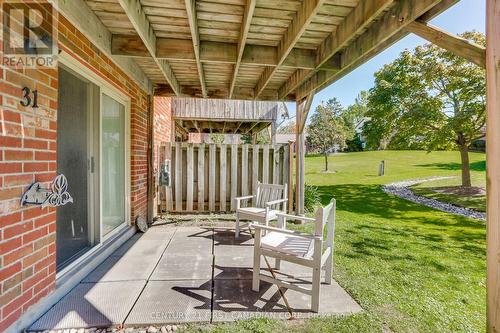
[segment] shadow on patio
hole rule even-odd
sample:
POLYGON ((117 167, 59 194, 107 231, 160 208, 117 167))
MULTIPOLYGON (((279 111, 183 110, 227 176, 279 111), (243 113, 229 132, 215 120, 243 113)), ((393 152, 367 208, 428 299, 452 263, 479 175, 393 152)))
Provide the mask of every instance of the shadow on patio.
MULTIPOLYGON (((146 234, 137 234, 109 257, 68 294, 30 327, 30 330, 101 327, 106 327, 123 324, 127 326, 145 326, 151 324, 228 321, 258 317, 285 319, 289 317, 288 311, 276 286, 261 281, 260 292, 252 292, 251 285, 253 254, 253 240, 248 233, 243 233, 238 240, 234 240, 234 230, 216 227, 182 227, 170 225, 153 226, 146 234)), ((322 285, 321 312, 316 314, 309 311, 310 297, 291 290, 285 292, 296 317, 326 316, 359 312, 362 308, 335 282, 331 285, 322 285)), ((302 267, 283 262, 281 276, 296 283, 308 284, 312 275, 302 267)))

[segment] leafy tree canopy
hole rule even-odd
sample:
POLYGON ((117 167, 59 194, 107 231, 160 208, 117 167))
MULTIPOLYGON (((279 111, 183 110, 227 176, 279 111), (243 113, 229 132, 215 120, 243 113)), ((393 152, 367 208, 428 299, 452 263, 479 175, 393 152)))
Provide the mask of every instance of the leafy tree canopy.
MULTIPOLYGON (((456 55, 432 44, 426 44, 411 51, 405 51, 393 62, 386 65, 375 74, 375 87, 369 91, 367 116, 372 119, 365 127, 364 132, 369 146, 377 148, 404 148, 428 150, 458 148, 461 152, 463 170, 463 184, 470 187, 470 174, 467 180, 468 166, 467 149, 472 142, 483 136, 483 130, 485 123, 485 70, 456 55)), ((485 39, 482 34, 475 32, 465 32, 461 36, 480 45, 485 45, 485 39)))

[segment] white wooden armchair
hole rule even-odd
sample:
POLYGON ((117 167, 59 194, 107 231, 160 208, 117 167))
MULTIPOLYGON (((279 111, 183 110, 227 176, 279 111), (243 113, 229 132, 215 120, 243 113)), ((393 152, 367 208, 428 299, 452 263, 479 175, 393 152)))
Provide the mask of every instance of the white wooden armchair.
POLYGON ((275 284, 281 287, 294 290, 311 296, 311 310, 315 312, 319 311, 321 269, 325 268, 325 284, 331 284, 332 278, 334 243, 335 213, 336 203, 334 198, 330 204, 317 210, 315 219, 278 213, 278 228, 266 226, 255 225, 255 235, 252 290, 259 291, 260 280, 275 284), (281 260, 312 268, 312 288, 310 289, 277 279, 267 275, 260 274, 260 265, 261 255, 276 259, 276 269, 279 269, 281 260), (294 220, 300 220, 308 222, 315 222, 315 234, 309 234, 286 230, 286 218, 294 220), (323 241, 325 225, 327 225, 327 233, 326 242, 323 241), (266 236, 262 235, 263 231, 267 231, 266 236))
POLYGON ((261 223, 268 227, 269 221, 277 219, 277 214, 281 211, 286 213, 287 203, 287 185, 269 184, 265 184, 258 182, 256 194, 242 197, 235 198, 236 202, 236 220, 235 237, 238 238, 240 231, 240 220, 249 220, 255 222, 261 223), (252 199, 252 206, 242 207, 242 202, 246 201, 252 199))

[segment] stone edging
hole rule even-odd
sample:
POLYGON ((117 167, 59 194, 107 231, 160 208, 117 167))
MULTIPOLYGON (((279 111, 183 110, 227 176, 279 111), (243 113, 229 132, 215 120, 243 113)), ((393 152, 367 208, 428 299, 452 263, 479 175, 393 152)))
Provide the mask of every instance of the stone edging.
POLYGON ((487 217, 485 213, 476 211, 468 208, 459 207, 451 204, 428 198, 415 194, 409 187, 420 183, 437 180, 455 178, 453 177, 432 177, 421 179, 409 180, 387 184, 382 186, 382 190, 386 193, 394 195, 416 203, 421 204, 445 212, 454 214, 485 221, 487 217))

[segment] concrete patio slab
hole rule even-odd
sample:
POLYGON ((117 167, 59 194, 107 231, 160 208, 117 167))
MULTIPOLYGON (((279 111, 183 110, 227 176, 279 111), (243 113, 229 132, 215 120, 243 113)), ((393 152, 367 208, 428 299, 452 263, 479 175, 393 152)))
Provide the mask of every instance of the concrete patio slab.
POLYGON ((122 281, 147 280, 153 271, 159 260, 166 246, 166 243, 161 247, 157 247, 154 251, 147 255, 135 255, 126 253, 122 256, 111 256, 107 259, 82 281, 85 282, 99 282, 122 281))
POLYGON ((80 284, 76 287, 31 326, 29 330, 43 330, 73 328, 100 327, 106 327, 116 324, 123 323, 130 309, 139 295, 146 282, 144 281, 122 281, 118 282, 109 282, 80 284))
POLYGON ((151 277, 151 280, 191 280, 202 279, 209 280, 212 278, 213 262, 213 256, 211 255, 198 254, 190 255, 173 255, 167 251, 158 264, 151 277))
MULTIPOLYGON (((277 287, 261 280, 259 293, 252 291, 252 284, 251 280, 214 280, 214 288, 213 321, 230 321, 244 319, 256 318, 289 319, 289 312, 279 292, 277 287)), ((362 311, 361 307, 335 282, 331 285, 321 285, 320 313, 314 313, 310 311, 310 296, 290 290, 284 292, 293 311, 294 316, 298 318, 308 318, 322 316, 328 316, 350 314, 362 311)), ((306 283, 301 285, 310 288, 306 283)))
MULTIPOLYGON (((32 330, 100 327, 124 324, 131 326, 196 322, 228 321, 258 317, 280 318, 287 319, 289 314, 276 286, 262 281, 260 293, 251 291, 253 258, 253 239, 248 235, 234 240, 234 230, 218 228, 177 227, 175 231, 171 227, 153 228, 142 234, 135 235, 100 265, 76 287, 33 325, 32 330)), ((296 317, 326 316, 359 312, 362 308, 335 282, 331 285, 321 285, 321 313, 315 314, 309 311, 310 297, 290 290, 285 292, 296 317)), ((276 272, 279 278, 298 284, 309 285, 312 273, 310 269, 281 261, 281 270, 276 272)), ((270 275, 264 260, 261 260, 261 274, 270 275)), ((274 269, 274 259, 270 258, 269 262, 274 269)))
POLYGON ((125 324, 131 326, 136 325, 161 324, 193 322, 209 322, 211 319, 211 314, 212 280, 192 280, 188 281, 149 281, 126 320, 125 324))
POLYGON ((177 227, 169 226, 154 226, 150 228, 149 228, 147 232, 143 234, 142 235, 141 239, 148 240, 164 240, 169 241, 175 233, 177 229, 177 227))
POLYGON ((162 253, 166 247, 169 241, 167 240, 152 240, 134 236, 128 241, 115 251, 111 256, 122 256, 126 254, 132 256, 141 256, 148 257, 152 255, 157 255, 158 252, 162 253))

